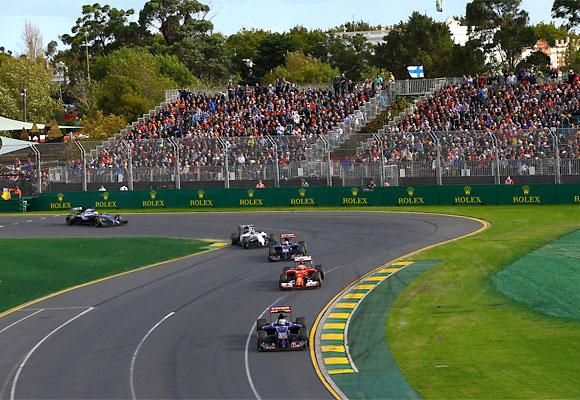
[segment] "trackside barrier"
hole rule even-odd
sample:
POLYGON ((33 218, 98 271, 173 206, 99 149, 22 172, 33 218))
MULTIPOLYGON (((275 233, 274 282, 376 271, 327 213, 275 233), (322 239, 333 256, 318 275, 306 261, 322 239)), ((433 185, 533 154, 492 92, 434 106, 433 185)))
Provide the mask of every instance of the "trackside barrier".
POLYGON ((112 209, 148 209, 171 208, 196 209, 229 208, 289 207, 332 206, 356 207, 375 206, 455 205, 460 206, 487 205, 531 205, 554 204, 580 204, 580 184, 564 184, 558 185, 538 184, 536 185, 515 185, 511 186, 479 185, 466 186, 460 185, 441 186, 391 187, 382 187, 369 191, 357 186, 349 187, 272 188, 256 189, 216 189, 182 190, 170 189, 131 191, 44 193, 28 201, 28 211, 44 211, 67 210, 73 207, 89 207, 101 210, 112 209))

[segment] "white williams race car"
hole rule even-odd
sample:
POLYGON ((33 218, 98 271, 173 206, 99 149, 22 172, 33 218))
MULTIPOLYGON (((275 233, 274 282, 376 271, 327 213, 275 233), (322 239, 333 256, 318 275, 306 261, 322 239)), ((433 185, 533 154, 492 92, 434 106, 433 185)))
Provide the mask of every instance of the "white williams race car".
POLYGON ((272 239, 271 235, 265 232, 261 231, 257 231, 253 225, 239 225, 238 228, 238 232, 231 234, 231 241, 232 245, 239 245, 245 249, 253 247, 264 247, 269 244, 272 239))

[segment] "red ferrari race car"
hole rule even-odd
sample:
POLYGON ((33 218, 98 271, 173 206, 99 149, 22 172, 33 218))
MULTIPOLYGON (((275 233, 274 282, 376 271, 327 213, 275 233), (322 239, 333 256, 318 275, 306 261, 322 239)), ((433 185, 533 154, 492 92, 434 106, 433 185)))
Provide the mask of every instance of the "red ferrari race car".
POLYGON ((321 287, 324 276, 324 271, 322 265, 313 265, 312 258, 309 256, 304 256, 302 257, 296 257, 295 260, 296 265, 293 267, 284 267, 279 279, 279 286, 280 290, 287 290, 297 288, 303 289, 310 288, 317 288, 321 287))

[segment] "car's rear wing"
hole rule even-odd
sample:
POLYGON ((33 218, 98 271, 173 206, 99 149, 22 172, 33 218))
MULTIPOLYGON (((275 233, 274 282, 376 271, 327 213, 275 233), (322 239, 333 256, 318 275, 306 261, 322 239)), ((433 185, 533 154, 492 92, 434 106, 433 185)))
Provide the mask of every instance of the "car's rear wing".
POLYGON ((294 261, 299 262, 305 262, 312 261, 312 257, 310 256, 299 256, 294 258, 294 261))
POLYGON ((270 307, 269 312, 271 313, 269 314, 282 313, 291 313, 292 311, 292 307, 290 306, 279 306, 275 307, 270 307))
POLYGON ((294 233, 281 233, 280 236, 280 240, 282 241, 288 239, 294 239, 296 238, 296 234, 294 233))

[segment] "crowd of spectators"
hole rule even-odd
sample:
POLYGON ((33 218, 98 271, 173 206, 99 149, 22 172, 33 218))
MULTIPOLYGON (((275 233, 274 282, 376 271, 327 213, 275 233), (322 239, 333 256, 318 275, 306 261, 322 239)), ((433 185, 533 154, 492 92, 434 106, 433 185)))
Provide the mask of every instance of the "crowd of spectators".
POLYGON ((522 70, 517 73, 508 73, 494 77, 464 77, 461 83, 447 85, 429 97, 419 102, 415 109, 402 118, 399 123, 389 129, 381 141, 374 141, 364 153, 357 156, 357 161, 377 161, 381 156, 381 150, 389 164, 404 161, 433 161, 437 155, 437 141, 441 146, 441 156, 449 165, 461 161, 478 161, 482 164, 497 157, 493 149, 497 144, 499 160, 536 160, 554 157, 554 142, 548 130, 555 127, 560 133, 560 157, 565 158, 580 158, 579 133, 574 129, 580 126, 580 76, 569 73, 566 81, 538 84, 535 75, 522 70))
MULTIPOLYGON (((322 135, 335 128, 341 123, 360 117, 359 108, 373 96, 378 85, 372 80, 358 85, 349 81, 337 94, 332 89, 301 89, 296 85, 280 79, 273 86, 229 86, 226 93, 208 94, 200 92, 181 91, 179 97, 162 111, 135 126, 121 137, 129 144, 134 168, 174 168, 175 150, 169 138, 175 138, 180 150, 180 169, 186 172, 193 171, 202 166, 221 166, 225 161, 225 148, 229 149, 230 164, 240 167, 262 166, 275 163, 276 154, 279 163, 283 165, 295 160, 304 160, 306 148, 322 135)), ((128 153, 125 145, 117 140, 99 150, 87 165, 91 169, 126 168, 128 161, 128 153)))

